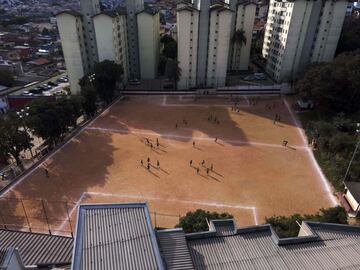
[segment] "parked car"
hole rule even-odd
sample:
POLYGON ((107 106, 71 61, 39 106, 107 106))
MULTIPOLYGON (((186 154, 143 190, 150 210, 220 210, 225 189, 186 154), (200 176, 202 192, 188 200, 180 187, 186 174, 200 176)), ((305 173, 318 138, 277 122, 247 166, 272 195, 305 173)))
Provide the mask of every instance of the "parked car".
POLYGON ((50 81, 49 83, 48 81, 48 85, 53 86, 58 86, 58 83, 50 81))
POLYGON ((35 88, 30 90, 29 92, 33 94, 42 94, 42 90, 43 91, 41 88, 37 87, 35 88))
POLYGON ((137 79, 131 79, 133 80, 129 80, 129 84, 132 85, 139 85, 142 83, 137 79))
POLYGON ((61 77, 56 81, 59 83, 64 83, 69 81, 67 76, 63 76, 61 77))
POLYGON ((249 75, 243 78, 245 79, 242 80, 249 81, 255 80, 255 76, 251 75, 249 75))
POLYGON ((33 96, 33 93, 30 93, 29 91, 25 91, 21 94, 24 96, 33 96))
POLYGON ((253 75, 256 81, 257 80, 266 80, 267 76, 266 78, 266 74, 262 73, 254 73, 254 75, 253 75))

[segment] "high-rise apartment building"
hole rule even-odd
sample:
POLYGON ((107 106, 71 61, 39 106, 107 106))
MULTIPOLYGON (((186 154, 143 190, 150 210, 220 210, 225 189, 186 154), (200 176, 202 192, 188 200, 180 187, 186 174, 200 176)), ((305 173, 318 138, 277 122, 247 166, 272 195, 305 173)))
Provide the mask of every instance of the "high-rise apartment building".
POLYGON ((123 78, 124 82, 128 80, 128 72, 129 68, 128 57, 128 49, 127 26, 127 22, 126 13, 124 9, 120 9, 115 11, 104 11, 98 14, 93 17, 94 28, 95 30, 99 61, 110 60, 114 61, 118 64, 122 65, 124 71, 123 78))
POLYGON ((255 2, 249 1, 231 1, 231 8, 235 11, 234 13, 232 25, 231 32, 230 36, 232 41, 230 46, 229 61, 229 65, 228 69, 234 71, 247 70, 249 65, 250 57, 251 46, 252 42, 254 21, 255 20, 256 6, 255 2), (234 34, 236 31, 240 31, 243 37, 242 40, 234 40, 234 34))
POLYGON ((278 82, 289 81, 296 79, 299 74, 301 74, 310 63, 319 62, 328 62, 332 60, 334 56, 341 31, 346 11, 347 1, 342 0, 338 1, 329 0, 321 1, 309 1, 305 0, 291 1, 282 1, 270 0, 269 10, 263 47, 263 55, 267 60, 266 68, 267 72, 278 82))
POLYGON ((85 44, 85 51, 87 55, 88 59, 88 64, 92 66, 98 61, 98 57, 97 53, 98 53, 96 42, 95 32, 92 17, 100 12, 100 0, 80 0, 80 7, 82 16, 85 44))
POLYGON ((86 49, 85 42, 82 15, 75 11, 65 11, 57 14, 57 22, 61 40, 62 44, 63 52, 68 74, 71 90, 72 93, 75 94, 80 92, 79 79, 83 77, 88 71, 90 66, 88 57, 86 53, 86 49))
POLYGON ((227 70, 232 68, 236 70, 247 69, 249 63, 251 42, 252 38, 252 31, 255 15, 255 5, 244 1, 234 0, 227 1, 207 0, 189 0, 180 2, 177 7, 178 60, 181 71, 181 75, 178 85, 178 89, 186 89, 194 87, 220 87, 225 85, 227 70), (231 38, 234 32, 241 29, 245 31, 247 42, 237 47, 233 47, 231 43, 231 38))
POLYGON ((206 66, 207 70, 206 77, 206 87, 220 87, 225 85, 228 63, 228 57, 230 45, 230 41, 231 25, 233 15, 233 11, 227 6, 219 4, 215 4, 210 7, 208 43, 207 56, 207 64, 206 66))
POLYGON ((151 9, 147 9, 137 14, 137 20, 139 47, 139 55, 140 71, 141 79, 156 79, 158 72, 159 57, 160 51, 160 17, 159 13, 151 9))
POLYGON ((144 0, 126 0, 127 19, 128 35, 128 41, 129 63, 129 75, 131 79, 140 79, 140 69, 139 52, 137 24, 137 13, 144 10, 144 0))
POLYGON ((126 8, 119 8, 109 11, 100 11, 100 7, 99 0, 81 0, 81 12, 69 11, 60 12, 57 16, 57 20, 70 82, 71 92, 76 95, 80 92, 79 81, 85 74, 89 73, 96 62, 106 60, 110 60, 122 65, 124 69, 124 74, 123 79, 125 82, 129 79, 154 79, 157 75, 160 48, 160 18, 158 13, 154 11, 144 10, 144 4, 143 0, 127 0, 127 4, 126 8))
POLYGON ((178 55, 179 67, 181 70, 181 75, 178 84, 178 89, 187 89, 191 88, 196 87, 197 67, 198 40, 199 18, 199 10, 191 4, 182 3, 177 6, 177 31, 178 51, 178 55))

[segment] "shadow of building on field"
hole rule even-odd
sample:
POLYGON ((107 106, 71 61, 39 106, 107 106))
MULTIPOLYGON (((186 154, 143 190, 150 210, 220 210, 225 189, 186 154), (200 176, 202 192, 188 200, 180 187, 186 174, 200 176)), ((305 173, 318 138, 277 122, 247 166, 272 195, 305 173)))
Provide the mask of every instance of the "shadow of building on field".
MULTIPOLYGON (((61 151, 56 154, 56 162, 52 160, 46 162, 31 174, 27 179, 17 186, 16 191, 10 191, 5 198, 0 199, 0 208, 3 215, 7 214, 9 222, 13 223, 22 224, 27 227, 29 222, 30 226, 46 232, 48 229, 53 231, 58 229, 62 224, 70 230, 68 222, 65 222, 76 204, 83 198, 83 193, 93 187, 101 187, 106 184, 108 175, 108 167, 113 164, 113 154, 116 149, 112 144, 111 134, 98 131, 84 131, 85 135, 81 134, 64 147, 65 151, 61 151), (45 174, 45 166, 50 174, 48 178, 45 174), (22 197, 22 201, 14 199, 22 197), (77 181, 82 178, 85 181, 77 181), (50 229, 47 223, 51 224, 50 229)), ((73 229, 75 224, 72 224, 73 229)), ((0 226, 2 222, 0 219, 0 226)))
MULTIPOLYGON (((271 98, 262 100, 258 100, 255 106, 241 106, 239 112, 235 111, 231 111, 231 105, 227 106, 205 106, 203 102, 197 106, 162 106, 161 102, 154 101, 155 97, 133 97, 126 101, 120 102, 113 106, 106 117, 100 119, 96 122, 96 126, 102 128, 106 128, 118 130, 120 134, 125 133, 129 129, 137 129, 146 134, 145 132, 162 134, 162 138, 186 142, 192 141, 194 137, 204 135, 211 138, 219 138, 232 145, 239 145, 239 141, 245 144, 249 141, 241 126, 241 118, 245 113, 273 121, 276 115, 280 116, 280 122, 275 124, 280 128, 285 126, 294 126, 294 123, 284 102, 278 98, 271 98), (233 116, 240 118, 240 125, 233 120, 233 116)), ((135 136, 141 137, 140 133, 135 136)), ((257 132, 263 132, 262 129, 257 132)), ((196 105, 195 101, 191 102, 196 105)), ((156 98, 161 99, 161 97, 156 98)))

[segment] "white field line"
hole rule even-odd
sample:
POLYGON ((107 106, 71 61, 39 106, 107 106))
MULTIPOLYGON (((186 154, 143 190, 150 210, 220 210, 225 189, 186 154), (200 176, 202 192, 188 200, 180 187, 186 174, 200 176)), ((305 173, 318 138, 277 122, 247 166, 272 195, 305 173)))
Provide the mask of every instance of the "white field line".
MULTIPOLYGON (((160 133, 150 132, 146 132, 133 130, 119 129, 108 128, 94 127, 90 127, 90 126, 85 129, 88 130, 97 130, 103 132, 108 132, 126 134, 134 134, 139 135, 150 136, 161 137, 171 139, 185 139, 193 141, 214 141, 215 139, 216 138, 208 137, 198 137, 178 135, 170 133, 158 134, 160 133)), ((257 142, 254 142, 242 140, 219 140, 221 139, 217 140, 223 142, 230 144, 244 145, 259 146, 277 148, 283 148, 285 147, 280 144, 273 144, 257 142)), ((304 146, 295 145, 291 147, 301 150, 309 148, 310 147, 304 146)))
MULTIPOLYGON (((334 207, 335 206, 339 204, 331 192, 331 188, 329 183, 322 170, 317 162, 315 158, 312 150, 309 146, 305 148, 309 156, 312 164, 314 168, 318 174, 321 180, 324 189, 327 193, 328 197, 334 207)), ((290 107, 290 106, 286 99, 283 98, 283 100, 298 131, 305 145, 308 145, 307 140, 306 135, 305 135, 300 122, 298 121, 290 107)))
POLYGON ((2 197, 6 195, 9 191, 11 191, 18 185, 22 182, 30 175, 36 170, 40 167, 50 159, 61 150, 65 147, 71 142, 73 141, 73 139, 80 135, 87 127, 87 126, 92 124, 94 122, 100 117, 102 116, 109 111, 112 106, 113 106, 120 101, 119 100, 115 102, 109 107, 100 114, 97 116, 86 125, 82 127, 78 132, 77 130, 77 134, 70 139, 55 151, 49 155, 48 155, 46 159, 45 159, 40 163, 23 176, 13 185, 3 193, 2 194, 0 197, 2 197))
MULTIPOLYGON (((77 209, 86 195, 87 195, 87 192, 83 192, 79 199, 74 206, 70 211, 68 216, 69 216, 70 219, 71 217, 77 209)), ((53 234, 57 235, 61 234, 64 228, 69 222, 68 220, 64 220, 58 228, 57 228, 55 233, 53 234)), ((76 229, 75 227, 74 229, 76 229)))
MULTIPOLYGON (((198 205, 214 207, 219 208, 226 208, 241 209, 250 210, 252 214, 255 225, 258 225, 258 220, 256 208, 255 206, 250 206, 238 204, 226 204, 217 202, 205 201, 193 201, 187 200, 169 199, 157 197, 152 197, 136 195, 129 195, 109 193, 95 192, 84 192, 69 213, 70 218, 78 208, 85 196, 95 196, 112 197, 126 199, 134 199, 144 201, 145 200, 161 201, 177 203, 186 204, 194 204, 198 205)), ((65 220, 56 230, 60 234, 64 228, 67 224, 69 220, 65 220)))
MULTIPOLYGON (((198 107, 202 108, 217 107, 231 107, 231 104, 214 104, 204 105, 196 103, 192 103, 174 104, 168 104, 167 101, 167 97, 165 94, 163 98, 162 105, 160 106, 167 107, 198 107)), ((243 108, 247 108, 250 106, 248 105, 239 105, 237 107, 243 108)), ((249 105, 249 100, 248 103, 249 105)))

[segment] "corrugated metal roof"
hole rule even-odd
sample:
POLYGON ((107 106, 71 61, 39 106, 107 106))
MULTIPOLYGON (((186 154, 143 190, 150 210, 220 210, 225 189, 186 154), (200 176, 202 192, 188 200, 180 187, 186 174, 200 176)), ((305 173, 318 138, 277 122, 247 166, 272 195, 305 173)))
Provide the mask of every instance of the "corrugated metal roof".
POLYGON ((72 269, 84 269, 88 270, 109 269, 164 269, 155 235, 146 203, 132 203, 130 204, 107 204, 81 205, 78 214, 78 220, 74 252, 72 269))
POLYGON ((360 200, 360 182, 351 181, 348 181, 344 182, 345 185, 355 199, 359 204, 360 200))
POLYGON ((11 247, 18 249, 24 263, 26 265, 50 264, 64 262, 71 262, 71 258, 73 245, 73 239, 69 237, 57 236, 42 234, 16 231, 0 230, 0 261, 2 262, 6 253, 6 250, 11 247))
POLYGON ((308 225, 318 237, 316 241, 310 239, 307 243, 302 243, 296 242, 296 238, 290 239, 288 243, 293 244, 279 245, 274 241, 273 234, 270 226, 259 229, 255 225, 253 229, 239 230, 237 234, 221 236, 218 234, 202 234, 199 237, 193 234, 186 235, 188 247, 196 270, 197 269, 285 269, 360 269, 360 228, 355 228, 352 226, 335 226, 327 224, 321 224, 308 222, 308 225))
POLYGON ((172 229, 168 230, 163 230, 157 231, 158 238, 161 252, 166 265, 166 269, 171 270, 181 269, 182 270, 190 270, 194 269, 194 268, 185 238, 185 235, 182 229, 172 229))

